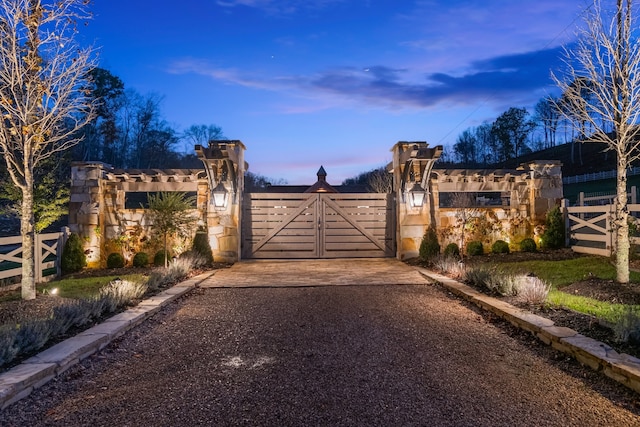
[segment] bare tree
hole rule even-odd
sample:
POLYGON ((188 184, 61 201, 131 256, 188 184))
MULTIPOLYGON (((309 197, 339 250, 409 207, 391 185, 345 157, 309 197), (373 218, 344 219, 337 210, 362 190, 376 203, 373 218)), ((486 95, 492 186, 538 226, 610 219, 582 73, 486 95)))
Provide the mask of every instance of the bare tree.
POLYGON ((562 77, 553 76, 565 96, 576 102, 567 102, 563 114, 570 120, 588 124, 593 131, 587 141, 605 143, 608 149, 617 155, 617 176, 615 210, 613 221, 617 240, 616 257, 617 283, 629 283, 629 234, 627 196, 627 171, 632 162, 638 159, 640 145, 638 121, 640 114, 640 45, 634 37, 636 22, 632 9, 633 0, 617 0, 615 9, 611 14, 602 6, 600 0, 593 0, 593 6, 585 15, 585 27, 580 32, 576 47, 567 51, 567 74, 562 77), (571 83, 586 79, 590 84, 576 86, 571 83), (607 134, 605 126, 609 123, 613 131, 607 134), (585 98, 583 91, 588 91, 590 96, 585 98))
POLYGON ((78 130, 94 117, 94 103, 87 98, 86 87, 86 76, 94 64, 92 48, 79 48, 74 40, 78 22, 90 18, 85 8, 87 1, 78 0, 43 1, 39 0, 0 0, 0 116, 0 152, 4 157, 9 175, 21 193, 22 275, 22 299, 33 299, 36 295, 35 283, 34 242, 35 238, 34 217, 34 172, 44 160, 56 153, 65 150, 79 141, 78 130))
POLYGON ((192 144, 197 145, 207 146, 210 140, 215 140, 226 139, 223 135, 222 129, 214 124, 208 125, 200 124, 202 125, 192 125, 186 130, 184 132, 182 137, 192 144))
POLYGON ((551 95, 540 100, 535 106, 535 120, 541 125, 544 135, 544 149, 556 146, 556 137, 559 119, 559 112, 556 106, 558 101, 551 95))

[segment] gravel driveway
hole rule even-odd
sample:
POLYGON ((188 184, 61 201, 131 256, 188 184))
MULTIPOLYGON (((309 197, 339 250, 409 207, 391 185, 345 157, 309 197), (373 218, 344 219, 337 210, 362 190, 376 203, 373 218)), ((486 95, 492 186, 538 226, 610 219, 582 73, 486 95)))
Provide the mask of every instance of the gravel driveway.
POLYGON ((332 426, 354 425, 363 426, 545 426, 640 425, 636 395, 601 375, 585 370, 549 349, 502 327, 449 295, 436 285, 424 284, 361 286, 265 287, 199 288, 182 300, 171 305, 99 353, 0 413, 1 426, 197 426, 201 425, 332 426))

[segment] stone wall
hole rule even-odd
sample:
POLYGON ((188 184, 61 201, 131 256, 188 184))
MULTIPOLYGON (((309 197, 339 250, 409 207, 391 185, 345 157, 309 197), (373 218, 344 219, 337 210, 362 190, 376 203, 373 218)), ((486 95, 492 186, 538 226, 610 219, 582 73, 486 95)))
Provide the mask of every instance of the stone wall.
POLYGON ((433 226, 439 236, 441 248, 450 243, 462 244, 461 229, 465 214, 487 219, 477 221, 484 229, 465 236, 464 243, 468 242, 470 237, 482 236, 483 243, 489 245, 497 239, 506 240, 514 247, 525 237, 536 237, 545 221, 546 213, 563 199, 561 167, 559 161, 543 160, 523 164, 517 169, 509 170, 433 169, 443 147, 430 148, 426 142, 410 142, 400 141, 392 148, 393 160, 388 169, 393 175, 394 189, 396 193, 398 218, 397 225, 397 258, 406 259, 418 256, 421 242, 427 228, 433 226), (457 193, 466 194, 473 198, 472 206, 464 212, 460 204, 447 207, 443 199, 457 193), (412 205, 410 196, 413 188, 423 188, 426 195, 424 204, 420 206, 412 205), (497 196, 502 200, 497 206, 487 198, 488 205, 482 205, 483 195, 497 196))
MULTIPOLYGON (((142 207, 126 206, 128 193, 148 193, 176 191, 196 193, 197 207, 190 214, 200 218, 197 223, 204 226, 209 198, 209 187, 204 170, 173 170, 120 170, 103 163, 79 163, 72 164, 72 180, 69 213, 69 229, 83 238, 89 268, 104 267, 108 252, 119 250, 128 261, 139 251, 148 251, 151 258, 160 246, 149 245, 152 233, 145 211, 142 207)), ((178 253, 190 248, 190 242, 173 241, 173 245, 178 253)))

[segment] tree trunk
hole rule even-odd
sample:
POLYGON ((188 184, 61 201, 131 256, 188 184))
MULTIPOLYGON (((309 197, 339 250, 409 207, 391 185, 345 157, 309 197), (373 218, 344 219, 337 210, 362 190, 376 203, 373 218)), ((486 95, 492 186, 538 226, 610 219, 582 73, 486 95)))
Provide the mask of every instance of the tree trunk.
POLYGON ((167 234, 165 231, 164 236, 164 265, 165 269, 168 268, 168 259, 167 240, 167 234))
POLYGON ((23 189, 21 208, 21 224, 22 246, 22 268, 21 289, 22 299, 29 300, 36 298, 35 275, 35 235, 33 205, 33 182, 32 178, 29 174, 26 178, 27 182, 23 189))
POLYGON ((619 283, 629 283, 630 278, 629 267, 629 254, 630 248, 628 219, 627 192, 626 186, 627 182, 627 170, 625 162, 620 161, 620 155, 618 155, 617 178, 617 191, 615 219, 616 239, 616 281, 619 283))

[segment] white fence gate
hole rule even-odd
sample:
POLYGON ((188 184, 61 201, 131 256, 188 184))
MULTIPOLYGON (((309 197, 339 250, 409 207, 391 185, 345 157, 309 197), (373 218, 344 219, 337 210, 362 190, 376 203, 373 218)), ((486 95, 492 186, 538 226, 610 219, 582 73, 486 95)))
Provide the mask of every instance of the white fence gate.
MULTIPOLYGON (((574 252, 604 256, 609 257, 614 253, 616 244, 614 231, 611 223, 615 213, 615 205, 609 204, 598 206, 578 206, 566 208, 567 235, 571 248, 574 252)), ((640 219, 640 204, 628 204, 628 208, 630 216, 640 219)), ((640 237, 635 237, 631 236, 630 240, 632 244, 640 244, 640 237)))
MULTIPOLYGON (((57 276, 59 273, 59 266, 58 259, 64 245, 63 241, 66 237, 65 232, 59 232, 55 233, 36 234, 35 247, 35 278, 36 282, 41 282, 57 276)), ((8 237, 0 238, 0 280, 4 281, 17 277, 21 275, 22 261, 22 236, 8 237)))

